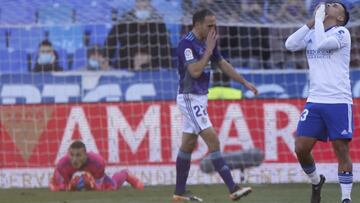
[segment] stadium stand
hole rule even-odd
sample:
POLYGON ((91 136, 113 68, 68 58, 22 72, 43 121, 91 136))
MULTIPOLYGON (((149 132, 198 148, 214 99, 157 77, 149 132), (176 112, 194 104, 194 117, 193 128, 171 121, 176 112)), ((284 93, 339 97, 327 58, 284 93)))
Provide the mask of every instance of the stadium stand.
MULTIPOLYGON (((307 0, 300 3, 296 0, 287 1, 277 0, 271 2, 266 0, 256 1, 241 0, 225 1, 212 0, 206 1, 202 0, 196 1, 173 1, 154 0, 150 3, 164 19, 170 36, 171 45, 175 50, 182 33, 189 29, 191 22, 191 15, 195 9, 206 6, 217 14, 219 29, 221 35, 220 44, 223 55, 237 66, 253 69, 293 68, 298 69, 306 68, 301 62, 295 62, 301 57, 286 52, 283 46, 276 46, 274 42, 282 42, 290 32, 310 16, 317 2, 307 0), (272 24, 281 25, 273 29, 272 24), (268 50, 277 50, 272 53, 268 50)), ((77 51, 96 44, 104 45, 106 39, 112 26, 121 19, 122 15, 133 8, 136 0, 126 1, 103 1, 99 0, 85 1, 74 1, 68 0, 62 1, 46 0, 42 1, 38 0, 4 0, 0 6, 0 48, 4 54, 6 48, 10 52, 23 51, 29 54, 35 52, 40 41, 47 38, 53 43, 56 49, 60 49, 59 53, 64 70, 76 69, 79 64, 83 64, 84 59, 76 57, 85 57, 77 51), (27 12, 22 12, 25 8, 27 12)), ((358 25, 356 20, 359 15, 359 0, 346 0, 346 4, 351 10, 351 20, 350 27, 355 29, 358 25)), ((173 67, 176 63, 175 51, 171 51, 173 59, 173 67)), ((353 40, 357 40, 357 35, 353 35, 353 40)), ((127 18, 128 22, 135 20, 127 18)), ((14 70, 26 70, 22 68, 14 70)), ((352 65, 356 65, 355 61, 352 65)))

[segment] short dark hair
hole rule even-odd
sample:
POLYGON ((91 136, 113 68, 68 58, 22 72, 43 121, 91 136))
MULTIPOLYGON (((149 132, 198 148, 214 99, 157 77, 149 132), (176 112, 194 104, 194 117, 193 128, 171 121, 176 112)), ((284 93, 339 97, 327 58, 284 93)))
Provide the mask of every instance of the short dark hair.
POLYGON ((350 18, 350 14, 348 10, 347 11, 347 7, 343 2, 339 2, 337 3, 341 4, 344 9, 344 18, 345 16, 344 21, 342 25, 343 26, 344 26, 349 22, 350 18))
POLYGON ((89 48, 88 48, 87 52, 87 56, 88 58, 92 55, 97 53, 103 56, 105 56, 105 50, 98 45, 95 45, 93 46, 89 48))
POLYGON ((74 141, 70 146, 71 149, 79 149, 84 148, 86 151, 86 146, 85 145, 82 141, 78 140, 74 141))
POLYGON ((48 40, 46 38, 45 40, 41 41, 39 45, 39 47, 44 46, 48 46, 52 47, 52 43, 48 40))
POLYGON ((194 13, 192 20, 193 22, 193 26, 195 26, 195 23, 198 22, 203 22, 206 16, 214 16, 214 13, 211 11, 207 9, 203 9, 201 10, 200 10, 194 13))

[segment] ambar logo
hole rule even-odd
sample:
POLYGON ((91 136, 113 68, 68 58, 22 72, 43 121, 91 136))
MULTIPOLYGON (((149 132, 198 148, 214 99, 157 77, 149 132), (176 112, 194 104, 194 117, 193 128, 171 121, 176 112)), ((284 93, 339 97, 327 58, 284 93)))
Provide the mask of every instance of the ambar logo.
POLYGON ((30 106, 24 106, 23 108, 19 108, 19 106, 4 106, 0 108, 0 121, 9 135, 11 136, 15 145, 19 150, 22 154, 25 161, 27 161, 31 154, 33 150, 37 145, 40 136, 46 126, 52 115, 53 111, 52 107, 48 107, 40 106, 42 107, 30 106))

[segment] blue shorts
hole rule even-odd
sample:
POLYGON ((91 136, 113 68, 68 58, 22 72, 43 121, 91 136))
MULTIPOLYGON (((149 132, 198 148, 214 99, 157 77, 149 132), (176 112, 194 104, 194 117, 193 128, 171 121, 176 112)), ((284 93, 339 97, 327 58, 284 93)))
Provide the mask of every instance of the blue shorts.
POLYGON ((352 104, 334 104, 312 103, 306 103, 297 126, 297 136, 302 136, 311 137, 321 141, 331 141, 339 139, 352 139, 354 125, 353 121, 352 104))

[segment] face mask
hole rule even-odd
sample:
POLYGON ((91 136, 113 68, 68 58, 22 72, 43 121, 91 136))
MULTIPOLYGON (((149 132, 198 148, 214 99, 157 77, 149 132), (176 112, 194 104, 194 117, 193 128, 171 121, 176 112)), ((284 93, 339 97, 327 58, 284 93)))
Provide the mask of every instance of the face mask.
POLYGON ((93 59, 89 59, 89 61, 88 62, 90 67, 96 69, 100 68, 99 67, 99 62, 98 61, 93 59))
POLYGON ((37 62, 42 65, 46 64, 50 64, 53 60, 53 55, 51 54, 45 53, 47 54, 39 54, 38 60, 37 62))
POLYGON ((150 16, 150 11, 146 10, 137 10, 135 13, 136 17, 140 20, 144 20, 149 18, 150 16))

